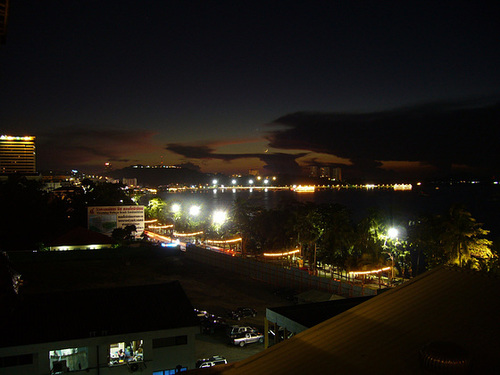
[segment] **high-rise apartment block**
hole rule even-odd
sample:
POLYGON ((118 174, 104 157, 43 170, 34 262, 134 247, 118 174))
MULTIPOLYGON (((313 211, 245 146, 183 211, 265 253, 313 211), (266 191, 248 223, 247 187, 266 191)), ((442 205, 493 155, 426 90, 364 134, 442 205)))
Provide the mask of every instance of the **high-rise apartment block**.
POLYGON ((325 178, 329 179, 333 181, 340 181, 342 180, 341 173, 341 168, 329 166, 312 166, 310 171, 310 175, 311 177, 320 178, 325 178))
POLYGON ((9 4, 9 0, 0 0, 0 44, 5 44, 6 37, 7 31, 7 24, 8 16, 9 4))
POLYGON ((35 136, 18 136, 0 135, 0 174, 18 174, 31 175, 36 173, 36 159, 35 136))

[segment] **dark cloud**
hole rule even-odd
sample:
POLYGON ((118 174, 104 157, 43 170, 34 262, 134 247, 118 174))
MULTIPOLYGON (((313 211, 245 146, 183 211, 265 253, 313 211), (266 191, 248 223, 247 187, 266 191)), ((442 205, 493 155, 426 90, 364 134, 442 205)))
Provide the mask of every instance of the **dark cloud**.
POLYGON ((270 174, 301 174, 302 172, 301 168, 295 159, 297 159, 306 155, 307 153, 294 154, 276 153, 246 153, 236 154, 216 153, 213 148, 207 145, 197 145, 169 144, 166 147, 167 150, 174 152, 189 159, 208 160, 214 159, 226 161, 227 162, 240 159, 255 158, 259 159, 265 163, 264 169, 270 174))
POLYGON ((77 127, 79 128, 60 128, 37 135, 37 154, 39 169, 71 169, 85 167, 94 171, 106 161, 117 162, 132 162, 131 156, 135 153, 150 152, 154 148, 152 138, 156 133, 144 131, 132 131, 112 129, 88 129, 77 127))
POLYGON ((498 149, 498 141, 500 137, 500 101, 493 102, 463 101, 451 103, 437 103, 370 113, 328 113, 298 112, 284 116, 274 121, 271 125, 286 125, 285 129, 271 131, 267 137, 271 147, 282 149, 298 149, 329 154, 348 159, 354 164, 366 169, 379 167, 381 161, 408 161, 435 166, 443 172, 449 172, 454 164, 477 169, 490 174, 498 173, 498 161, 500 157, 498 149))

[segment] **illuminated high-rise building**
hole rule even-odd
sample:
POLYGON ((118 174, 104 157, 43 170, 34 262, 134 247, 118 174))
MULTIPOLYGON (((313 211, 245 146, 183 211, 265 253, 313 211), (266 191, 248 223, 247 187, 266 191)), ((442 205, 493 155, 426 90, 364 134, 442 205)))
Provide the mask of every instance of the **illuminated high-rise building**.
POLYGON ((20 136, 0 135, 0 174, 23 174, 28 175, 36 173, 36 159, 35 136, 20 136))
POLYGON ((0 0, 0 44, 4 44, 6 39, 7 29, 8 12, 9 4, 9 0, 0 0))

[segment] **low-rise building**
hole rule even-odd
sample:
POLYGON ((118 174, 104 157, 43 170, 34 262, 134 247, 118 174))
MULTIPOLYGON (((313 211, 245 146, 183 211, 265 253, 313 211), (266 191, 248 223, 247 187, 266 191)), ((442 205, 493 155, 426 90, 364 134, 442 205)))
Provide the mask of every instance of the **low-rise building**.
POLYGON ((129 374, 133 372, 153 374, 170 374, 178 370, 195 369, 195 334, 199 332, 198 321, 190 302, 178 281, 172 283, 91 290, 65 291, 40 294, 20 294, 13 304, 0 306, 0 375, 42 375, 78 372, 89 374, 129 374))

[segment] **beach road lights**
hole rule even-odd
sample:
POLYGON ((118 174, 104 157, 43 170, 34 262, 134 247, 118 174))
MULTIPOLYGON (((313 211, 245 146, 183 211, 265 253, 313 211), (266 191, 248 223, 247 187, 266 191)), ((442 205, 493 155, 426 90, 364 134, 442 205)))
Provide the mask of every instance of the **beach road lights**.
POLYGON ((201 210, 200 206, 194 205, 192 206, 191 206, 189 210, 189 214, 192 216, 198 216, 200 214, 201 210))

